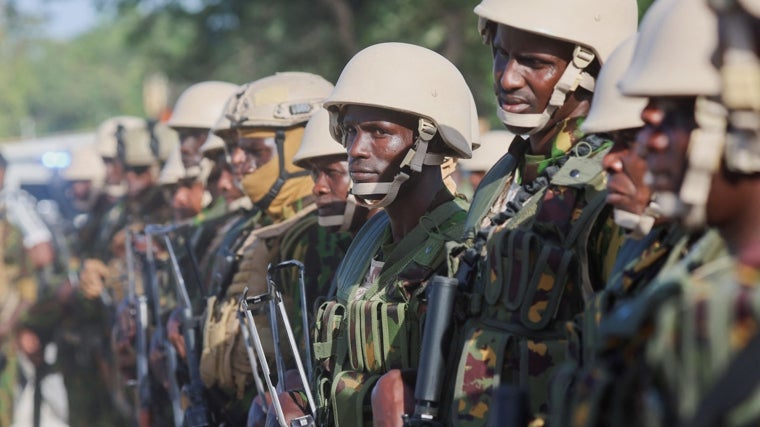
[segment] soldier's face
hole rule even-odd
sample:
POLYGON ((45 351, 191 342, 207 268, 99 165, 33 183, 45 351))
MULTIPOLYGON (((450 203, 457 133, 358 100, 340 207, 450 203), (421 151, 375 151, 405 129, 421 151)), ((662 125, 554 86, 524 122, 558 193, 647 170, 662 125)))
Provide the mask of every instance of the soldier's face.
POLYGON ((228 205, 239 198, 243 197, 243 193, 235 183, 234 177, 230 168, 224 167, 221 172, 219 178, 216 183, 217 190, 225 200, 228 205))
POLYGON ((276 155, 275 137, 247 137, 239 136, 237 143, 232 154, 231 161, 233 168, 233 173, 238 181, 242 180, 243 176, 254 172, 259 168, 271 161, 276 155))
POLYGON ((612 133, 615 142, 613 147, 603 160, 603 166, 608 174, 607 187, 608 191, 607 202, 616 208, 637 214, 642 214, 649 203, 651 196, 651 190, 644 182, 644 177, 647 170, 647 163, 640 150, 636 149, 636 140, 638 129, 628 129, 612 133))
POLYGON ((696 126, 694 115, 695 97, 680 97, 678 98, 652 98, 643 111, 641 116, 645 124, 640 134, 644 149, 651 178, 650 184, 653 191, 657 192, 678 194, 688 164, 687 151, 691 132, 696 126))
POLYGON ((180 141, 180 148, 183 165, 187 168, 199 164, 202 158, 202 154, 200 152, 200 148, 206 140, 208 136, 208 130, 189 128, 176 128, 180 141))
MULTIPOLYGON (((568 43, 527 32, 503 25, 498 25, 492 41, 494 86, 495 94, 500 107, 509 113, 524 114, 537 114, 543 112, 547 106, 555 85, 563 73, 572 55, 573 45, 568 43)), ((509 129, 516 133, 523 133, 520 128, 509 129)))
POLYGON ((314 182, 312 192, 315 197, 319 216, 324 216, 343 215, 350 186, 350 179, 348 171, 348 162, 344 160, 345 156, 329 157, 318 158, 311 161, 311 175, 314 182))
POLYGON ((414 130, 417 125, 417 119, 412 116, 393 111, 378 108, 354 105, 347 105, 340 120, 344 135, 344 140, 348 155, 349 171, 352 180, 357 183, 391 182, 399 170, 400 165, 408 151, 414 143, 414 130))
POLYGON ((204 187, 202 183, 194 180, 187 180, 179 183, 172 198, 172 205, 175 215, 175 219, 180 220, 190 218, 198 214, 202 208, 202 202, 204 191, 204 187))
POLYGON ((153 174, 149 166, 140 166, 136 167, 127 168, 126 174, 127 190, 128 196, 135 197, 140 195, 154 184, 154 179, 153 174))

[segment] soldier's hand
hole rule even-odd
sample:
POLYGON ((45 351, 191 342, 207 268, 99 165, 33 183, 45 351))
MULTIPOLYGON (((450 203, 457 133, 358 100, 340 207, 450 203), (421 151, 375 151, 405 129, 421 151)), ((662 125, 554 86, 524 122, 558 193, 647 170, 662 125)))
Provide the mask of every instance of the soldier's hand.
POLYGON ((181 315, 181 308, 176 308, 171 313, 167 321, 166 329, 167 333, 167 339, 176 350, 178 355, 183 359, 186 357, 186 349, 185 342, 182 330, 181 315))
POLYGON ((86 259, 83 264, 80 273, 80 288, 85 297, 92 299, 98 298, 101 294, 105 286, 105 280, 109 273, 108 267, 101 261, 97 259, 86 259))
POLYGON ((402 426, 402 414, 412 414, 414 407, 414 391, 409 384, 413 384, 414 379, 410 378, 414 374, 407 372, 403 372, 397 369, 393 369, 381 376, 375 385, 371 393, 371 400, 374 426, 402 426))

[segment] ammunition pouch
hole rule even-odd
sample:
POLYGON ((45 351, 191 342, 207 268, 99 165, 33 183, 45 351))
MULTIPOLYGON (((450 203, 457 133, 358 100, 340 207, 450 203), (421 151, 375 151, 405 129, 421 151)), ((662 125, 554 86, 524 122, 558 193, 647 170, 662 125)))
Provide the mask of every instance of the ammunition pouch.
POLYGON ((244 396, 246 385, 252 381, 251 371, 242 337, 239 333, 238 307, 237 302, 234 298, 220 301, 214 295, 208 299, 203 335, 203 348, 200 359, 200 369, 201 378, 208 388, 216 386, 228 394, 240 399, 244 396))

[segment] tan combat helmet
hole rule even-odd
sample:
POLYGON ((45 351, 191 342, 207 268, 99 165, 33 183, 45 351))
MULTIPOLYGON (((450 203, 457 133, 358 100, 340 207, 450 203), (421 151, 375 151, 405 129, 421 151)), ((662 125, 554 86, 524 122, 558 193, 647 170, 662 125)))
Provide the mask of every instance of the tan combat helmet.
POLYGON ((483 0, 473 11, 479 16, 479 29, 486 43, 490 43, 493 36, 489 22, 505 25, 525 31, 575 44, 575 49, 571 60, 555 87, 549 103, 543 113, 535 114, 520 114, 507 112, 498 106, 497 114, 505 125, 531 129, 528 134, 538 132, 544 128, 555 111, 565 103, 568 93, 574 92, 578 86, 594 92, 594 77, 585 70, 596 59, 602 65, 617 45, 636 32, 638 13, 637 2, 633 0, 578 0, 574 1, 560 0, 483 0))
POLYGON ((473 151, 472 158, 468 159, 460 159, 459 164, 462 170, 469 172, 487 172, 500 158, 506 154, 512 141, 514 138, 514 134, 505 130, 492 130, 481 134, 480 147, 473 151))
POLYGON ((411 173, 420 172, 423 165, 442 165, 445 156, 467 159, 472 156, 472 147, 479 142, 479 126, 475 104, 469 87, 458 69, 449 61, 437 53, 423 47, 402 43, 381 43, 364 49, 355 55, 344 68, 333 92, 325 102, 325 108, 329 111, 331 123, 330 132, 334 139, 344 144, 344 137, 338 122, 339 113, 345 105, 365 105, 397 111, 419 117, 417 141, 401 164, 401 169, 392 182, 368 183, 355 184, 352 190, 361 203, 369 207, 385 207, 394 200, 400 187, 409 177, 411 173), (380 201, 368 201, 361 196, 385 194, 380 201), (437 140, 433 138, 437 135, 441 137, 437 140))
POLYGON ((160 185, 164 186, 177 184, 182 179, 186 179, 186 169, 182 161, 180 147, 178 143, 172 151, 161 169, 157 182, 160 185))
POLYGON ((611 55, 602 68, 597 79, 595 92, 589 113, 581 126, 581 130, 586 133, 600 133, 628 129, 639 128, 645 125, 640 115, 647 103, 647 97, 631 97, 623 95, 618 88, 618 82, 630 64, 632 59, 638 35, 633 35, 619 46, 611 55))
POLYGON ((730 127, 726 137, 726 144, 724 156, 727 169, 740 173, 753 173, 760 172, 760 59, 757 53, 760 49, 760 0, 706 0, 718 15, 719 27, 719 39, 718 48, 714 59, 720 71, 722 85, 721 102, 728 110, 728 119, 730 127))
POLYGON ((117 116, 106 120, 99 125, 96 134, 96 149, 102 158, 111 159, 118 157, 118 140, 117 135, 120 129, 126 130, 127 129, 136 128, 145 126, 146 119, 134 116, 117 116))
POLYGON ((690 136, 687 168, 678 194, 658 192, 654 197, 666 217, 679 218, 687 227, 702 227, 706 220, 706 205, 712 176, 719 168, 724 148, 726 123, 724 107, 709 99, 719 95, 721 86, 719 73, 712 63, 711 58, 717 46, 717 18, 704 1, 684 0, 672 0, 654 24, 643 25, 630 67, 620 81, 620 88, 623 94, 631 96, 658 97, 673 97, 692 96, 697 97, 695 112, 697 127, 690 136))
POLYGON ((231 83, 216 81, 204 81, 191 86, 182 93, 175 104, 172 116, 166 124, 173 128, 211 129, 215 124, 227 101, 237 90, 239 86, 231 83))
MULTIPOLYGON (((196 129, 206 131, 210 131, 223 111, 228 99, 238 90, 239 86, 231 83, 218 81, 204 81, 191 86, 182 93, 175 104, 173 114, 166 124, 175 130, 186 129, 196 129)), ((207 160, 202 160, 200 165, 186 165, 188 174, 198 177, 204 182, 213 165, 209 165, 207 160)), ((209 132, 204 143, 200 148, 201 152, 224 148, 224 140, 209 132)))
POLYGON ((306 194, 310 194, 312 185, 308 172, 292 163, 293 157, 300 147, 303 128, 308 120, 319 110, 324 99, 333 90, 333 85, 319 75, 302 72, 280 72, 247 84, 242 90, 232 112, 227 116, 239 136, 264 135, 273 139, 277 154, 276 158, 243 177, 241 184, 244 191, 260 209, 269 211, 270 215, 277 215, 286 203, 286 199, 306 189, 306 194))
POLYGON ((177 133, 164 124, 158 123, 148 127, 147 122, 145 126, 128 129, 123 132, 119 139, 120 149, 118 150, 123 151, 123 160, 125 165, 134 167, 145 166, 159 166, 164 162, 179 143, 177 133))
POLYGON ((70 164, 62 171, 61 176, 68 181, 90 181, 93 187, 99 189, 103 186, 106 172, 104 163, 95 146, 91 145, 85 145, 78 147, 72 151, 71 160, 70 164))
POLYGON ((80 181, 86 181, 90 182, 90 190, 87 200, 73 200, 74 206, 83 211, 90 210, 103 190, 105 182, 106 170, 105 165, 95 146, 89 144, 78 147, 72 151, 71 160, 70 164, 61 173, 62 178, 69 182, 80 181))

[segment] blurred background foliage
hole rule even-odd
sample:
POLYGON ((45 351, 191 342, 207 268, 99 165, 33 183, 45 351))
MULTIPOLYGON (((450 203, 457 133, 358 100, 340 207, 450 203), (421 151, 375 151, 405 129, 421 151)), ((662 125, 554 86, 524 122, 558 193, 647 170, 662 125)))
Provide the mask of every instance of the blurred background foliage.
MULTIPOLYGON (((493 110, 489 48, 482 44, 476 28, 477 19, 472 10, 479 0, 92 0, 99 13, 98 25, 71 40, 56 40, 41 36, 46 21, 33 13, 21 12, 16 0, 0 0, 0 127, 0 138, 95 128, 100 121, 118 114, 144 115, 141 88, 146 77, 157 72, 165 74, 170 84, 169 104, 190 84, 204 80, 223 80, 241 84, 279 71, 294 70, 315 72, 334 82, 343 66, 352 55, 366 46, 383 41, 402 41, 421 45, 442 53, 460 68, 475 94, 480 114, 490 118, 493 110)), ((653 0, 639 0, 640 9, 644 10, 653 0)), ((63 3, 67 0, 44 0, 63 3)))

